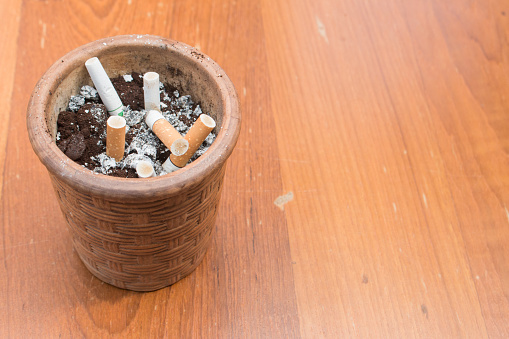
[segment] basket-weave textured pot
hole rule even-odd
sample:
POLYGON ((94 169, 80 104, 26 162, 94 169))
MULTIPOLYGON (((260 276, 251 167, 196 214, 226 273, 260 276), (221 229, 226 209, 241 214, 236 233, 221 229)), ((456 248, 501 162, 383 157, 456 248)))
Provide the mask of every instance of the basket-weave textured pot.
POLYGON ((98 278, 115 286, 138 291, 150 291, 170 285, 192 272, 202 260, 209 245, 215 222, 227 159, 233 150, 240 131, 240 114, 238 101, 233 85, 222 69, 207 56, 187 45, 161 37, 132 35, 102 39, 80 47, 61 58, 46 72, 35 87, 27 110, 27 126, 33 149, 48 170, 63 213, 68 224, 75 248, 86 267, 98 278), (159 73, 161 81, 182 89, 183 94, 190 94, 193 100, 200 103, 201 109, 215 119, 217 138, 207 152, 194 162, 179 171, 163 176, 145 179, 124 179, 97 174, 76 164, 64 155, 55 144, 57 114, 66 108, 69 97, 77 93, 82 85, 93 85, 84 66, 85 60, 95 56, 99 58, 110 77, 137 72, 142 74, 151 71, 159 73))

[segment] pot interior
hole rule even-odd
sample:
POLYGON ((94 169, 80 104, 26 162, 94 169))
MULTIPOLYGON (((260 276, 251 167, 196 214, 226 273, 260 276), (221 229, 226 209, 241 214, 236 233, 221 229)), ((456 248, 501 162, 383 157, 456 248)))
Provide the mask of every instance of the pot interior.
POLYGON ((94 56, 83 52, 77 59, 71 61, 69 67, 65 67, 66 59, 62 59, 63 70, 60 79, 52 90, 52 95, 45 112, 48 131, 54 141, 56 138, 58 112, 66 110, 71 96, 78 94, 82 86, 93 84, 84 64, 89 57, 97 56, 101 62, 107 74, 111 78, 136 72, 142 74, 150 71, 158 73, 161 81, 179 89, 181 95, 191 95, 191 99, 200 106, 203 112, 213 117, 216 122, 216 127, 214 131, 217 135, 222 125, 223 102, 219 87, 212 77, 223 75, 218 74, 212 75, 203 67, 199 64, 209 58, 197 51, 179 51, 188 48, 181 44, 170 47, 164 44, 152 45, 114 46, 108 49, 99 50, 94 56))

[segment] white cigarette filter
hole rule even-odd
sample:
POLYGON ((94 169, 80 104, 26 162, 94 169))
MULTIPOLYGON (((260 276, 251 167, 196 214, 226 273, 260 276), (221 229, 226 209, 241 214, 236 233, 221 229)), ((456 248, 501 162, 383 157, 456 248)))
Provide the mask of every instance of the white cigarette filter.
POLYGON ((170 157, 168 157, 166 161, 162 164, 163 169, 168 173, 171 173, 181 168, 176 166, 171 162, 170 155, 170 157))
POLYGON ((142 178, 147 178, 156 176, 154 169, 151 163, 142 160, 137 163, 136 167, 136 171, 139 177, 142 178))
MULTIPOLYGON (((171 154, 178 156, 184 155, 187 151, 189 148, 189 142, 185 139, 177 139, 173 144, 171 149, 171 154)), ((175 171, 181 168, 174 165, 171 161, 170 157, 168 157, 166 161, 162 164, 163 169, 168 173, 174 172, 175 171)))
POLYGON ((126 120, 121 116, 110 116, 107 121, 107 127, 106 150, 106 154, 110 157, 114 158, 117 162, 122 160, 124 155, 126 126, 126 120))
POLYGON ((152 110, 147 113, 145 120, 150 129, 152 130, 165 146, 173 152, 174 149, 179 151, 176 153, 183 154, 187 151, 189 147, 189 143, 184 140, 181 135, 163 116, 158 110, 152 110), (175 146, 172 145, 177 142, 175 146))
POLYGON ((175 154, 171 154, 169 158, 173 165, 181 168, 185 166, 189 160, 194 154, 198 149, 210 132, 215 128, 216 124, 213 118, 205 114, 201 114, 185 136, 185 138, 189 143, 189 147, 186 153, 180 156, 175 154))
POLYGON ((154 72, 146 72, 143 78, 144 84, 144 102, 146 110, 156 110, 160 111, 160 103, 159 80, 159 74, 154 72))
POLYGON ((113 116, 123 116, 124 112, 123 104, 111 82, 109 78, 102 65, 97 57, 89 58, 85 63, 85 65, 97 91, 107 109, 109 114, 113 116))

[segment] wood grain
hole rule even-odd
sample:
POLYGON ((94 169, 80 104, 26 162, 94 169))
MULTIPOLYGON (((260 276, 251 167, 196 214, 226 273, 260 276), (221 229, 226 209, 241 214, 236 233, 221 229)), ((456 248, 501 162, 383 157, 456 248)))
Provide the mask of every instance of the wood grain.
POLYGON ((5 30, 15 34, 0 38, 2 70, 8 69, 0 95, 3 104, 0 144, 1 192, 0 293, 0 337, 328 337, 508 338, 509 334, 509 103, 505 95, 509 90, 509 9, 503 0, 443 1, 392 0, 388 2, 330 1, 139 1, 43 1, 28 0, 2 4, 5 30), (229 161, 213 243, 201 265, 188 277, 170 287, 151 293, 136 293, 113 288, 90 275, 75 253, 47 175, 32 151, 26 134, 24 109, 36 81, 55 60, 79 45, 107 36, 130 33, 162 35, 198 47, 223 67, 236 86, 242 106, 243 128, 237 147, 229 161))
MULTIPOLYGON (((0 88, 0 105, 3 109, 1 115, 2 119, 0 125, 0 177, 3 177, 6 147, 11 105, 11 100, 13 88, 17 49, 16 47, 19 29, 19 23, 21 11, 21 0, 17 0, 0 3, 0 19, 4 26, 10 28, 9 33, 0 35, 0 50, 4 51, 0 54, 0 63, 3 69, 3 84, 0 88)), ((3 179, 0 183, 0 200, 2 196, 3 179)))

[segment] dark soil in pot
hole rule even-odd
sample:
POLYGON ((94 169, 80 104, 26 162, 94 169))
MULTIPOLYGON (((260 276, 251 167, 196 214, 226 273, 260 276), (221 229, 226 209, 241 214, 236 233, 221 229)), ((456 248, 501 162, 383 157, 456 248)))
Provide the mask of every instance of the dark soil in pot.
MULTIPOLYGON (((109 116, 96 90, 90 86, 82 86, 79 95, 70 97, 68 109, 59 113, 57 124, 57 146, 73 161, 97 173, 126 178, 137 178, 136 163, 141 160, 149 161, 153 165, 157 175, 162 175, 166 174, 161 165, 170 155, 170 151, 154 134, 145 123, 145 117, 142 74, 132 73, 111 79, 113 84, 123 103, 126 108, 124 116, 128 126, 125 151, 123 161, 116 162, 105 154, 106 150, 106 121, 109 116)), ((160 87, 161 111, 163 115, 182 135, 186 133, 202 112, 199 103, 194 103, 189 95, 182 95, 182 90, 161 82, 160 87)), ((194 161, 210 147, 216 135, 212 132, 189 162, 194 161)))

